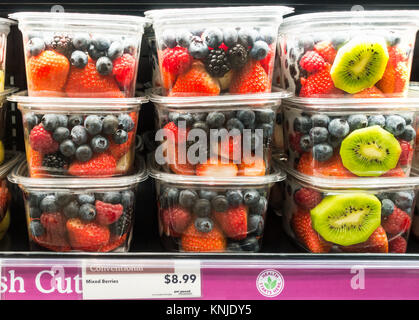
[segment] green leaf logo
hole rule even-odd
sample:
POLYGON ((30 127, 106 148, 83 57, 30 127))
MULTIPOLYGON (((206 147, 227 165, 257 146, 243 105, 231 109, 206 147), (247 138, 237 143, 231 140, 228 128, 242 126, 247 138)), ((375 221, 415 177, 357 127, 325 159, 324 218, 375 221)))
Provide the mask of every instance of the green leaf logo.
POLYGON ((271 290, 275 288, 277 284, 277 280, 273 280, 269 277, 268 276, 267 282, 264 283, 265 288, 269 290, 271 290))

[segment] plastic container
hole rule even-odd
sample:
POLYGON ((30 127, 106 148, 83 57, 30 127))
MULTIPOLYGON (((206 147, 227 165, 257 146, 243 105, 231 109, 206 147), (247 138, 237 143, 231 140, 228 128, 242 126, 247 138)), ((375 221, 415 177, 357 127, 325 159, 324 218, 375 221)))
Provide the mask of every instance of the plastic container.
POLYGON ((136 200, 138 200, 136 193, 139 183, 147 179, 144 161, 138 157, 136 172, 131 176, 96 179, 76 178, 57 178, 41 179, 28 177, 27 165, 25 161, 21 162, 8 177, 11 182, 17 184, 23 190, 30 246, 31 251, 49 250, 59 252, 79 251, 92 252, 127 252, 131 242, 136 200))
POLYGON ((139 110, 142 104, 147 101, 144 97, 121 99, 116 100, 108 99, 49 98, 39 97, 29 97, 22 93, 9 97, 10 101, 17 102, 23 116, 24 137, 30 176, 39 178, 46 177, 53 177, 66 175, 88 177, 106 177, 131 174, 133 167, 135 152, 135 141, 139 110))
POLYGON ((274 183, 285 179, 285 174, 276 167, 271 170, 270 174, 262 177, 239 177, 235 178, 221 177, 203 177, 171 174, 163 172, 155 162, 152 154, 149 154, 149 176, 155 179, 159 226, 159 232, 164 248, 169 251, 182 252, 259 252, 265 224, 270 188, 274 183))
POLYGON ((7 96, 14 92, 15 92, 19 89, 16 88, 6 88, 4 91, 0 92, 0 166, 3 162, 5 157, 5 145, 7 145, 7 133, 6 131, 8 127, 7 118, 8 111, 7 104, 7 96))
POLYGON ((281 46, 281 62, 280 66, 281 80, 281 86, 301 97, 319 98, 342 97, 386 97, 405 96, 408 90, 415 39, 419 24, 419 11, 406 11, 390 10, 386 11, 358 11, 324 12, 298 15, 285 19, 281 26, 278 40, 281 46))
POLYGON ((160 73, 158 57, 157 52, 157 48, 156 39, 153 28, 151 27, 150 27, 146 29, 144 36, 146 40, 148 46, 149 52, 149 64, 151 65, 152 71, 152 75, 151 82, 152 88, 157 88, 162 87, 161 77, 160 73))
POLYGON ((134 97, 141 43, 145 19, 140 17, 131 16, 44 12, 18 12, 8 16, 18 21, 19 28, 22 32, 23 38, 27 79, 29 96, 44 96, 82 98, 129 98, 134 97))
POLYGON ((300 246, 312 253, 330 253, 334 252, 357 253, 405 253, 411 225, 416 199, 416 190, 419 184, 419 179, 415 177, 403 178, 385 178, 365 179, 361 178, 338 180, 306 176, 295 171, 287 171, 287 179, 285 183, 285 198, 282 209, 284 229, 300 246))
POLYGON ((236 94, 245 94, 267 92, 271 92, 271 87, 276 46, 278 28, 282 21, 282 16, 293 12, 292 8, 281 6, 253 6, 249 7, 226 7, 183 9, 170 9, 146 11, 145 15, 152 20, 156 36, 157 48, 162 83, 167 95, 175 97, 182 96, 205 96, 220 95, 225 93, 236 94))
POLYGON ((0 166, 0 240, 2 240, 6 233, 10 225, 11 218, 10 207, 12 196, 8 185, 7 176, 9 172, 13 169, 16 164, 24 158, 23 154, 15 152, 10 152, 6 152, 5 160, 4 164, 0 166))
POLYGON ((342 178, 359 177, 398 177, 409 176, 415 147, 416 131, 418 127, 417 115, 419 104, 419 98, 410 98, 374 99, 306 99, 300 98, 290 99, 283 105, 285 149, 288 154, 288 166, 304 174, 315 176, 342 178))
POLYGON ((7 41, 7 37, 10 31, 10 27, 14 24, 14 21, 7 19, 4 18, 0 18, 0 92, 4 91, 5 89, 5 83, 6 63, 7 41))
POLYGON ((156 106, 158 132, 155 139, 161 141, 156 156, 162 158, 157 162, 164 165, 166 171, 184 175, 221 176, 248 176, 263 175, 270 171, 271 161, 271 148, 274 137, 274 130, 276 118, 276 111, 281 104, 282 98, 289 96, 287 92, 279 92, 256 95, 211 97, 167 97, 158 95, 158 90, 150 94, 150 99, 156 106))

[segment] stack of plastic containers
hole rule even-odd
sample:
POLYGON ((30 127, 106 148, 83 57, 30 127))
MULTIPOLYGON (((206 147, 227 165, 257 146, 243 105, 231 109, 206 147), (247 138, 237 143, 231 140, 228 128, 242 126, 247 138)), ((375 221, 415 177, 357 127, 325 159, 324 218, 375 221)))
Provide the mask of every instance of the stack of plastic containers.
POLYGON ((286 157, 287 179, 285 186, 285 199, 282 212, 286 232, 308 251, 317 253, 340 252, 384 253, 405 253, 416 197, 415 191, 419 182, 416 177, 410 177, 412 161, 416 146, 417 116, 419 108, 419 100, 408 93, 414 43, 419 24, 419 13, 415 11, 363 11, 359 12, 334 12, 299 15, 286 19, 279 30, 281 86, 295 94, 295 98, 287 100, 283 108, 283 126, 286 157))
POLYGON ((26 12, 9 15, 16 20, 23 35, 28 91, 14 95, 8 99, 16 102, 22 113, 27 163, 23 162, 9 175, 9 179, 20 186, 24 192, 25 205, 29 237, 32 250, 75 251, 103 252, 128 250, 134 218, 135 194, 138 183, 147 177, 142 159, 135 160, 135 142, 139 111, 146 99, 134 97, 141 41, 145 19, 131 16, 99 15, 68 13, 36 13, 26 12))
POLYGON ((260 6, 162 10, 149 11, 144 14, 152 20, 160 75, 161 88, 155 88, 149 99, 156 105, 157 137, 162 142, 149 160, 149 172, 156 182, 160 235, 167 250, 186 252, 259 252, 264 227, 270 188, 274 182, 282 180, 286 177, 271 161, 272 142, 276 118, 276 112, 286 94, 282 92, 272 92, 272 79, 278 29, 284 15, 292 12, 291 8, 279 6, 266 7, 260 6))

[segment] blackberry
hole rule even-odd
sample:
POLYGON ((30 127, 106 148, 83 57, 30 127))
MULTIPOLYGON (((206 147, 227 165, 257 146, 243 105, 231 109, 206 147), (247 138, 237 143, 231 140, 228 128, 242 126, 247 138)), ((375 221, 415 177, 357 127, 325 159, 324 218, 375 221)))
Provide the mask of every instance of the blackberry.
POLYGON ((42 164, 42 166, 48 169, 50 168, 55 169, 61 169, 65 168, 68 164, 68 160, 62 155, 59 153, 55 153, 53 154, 49 154, 44 157, 42 164))
POLYGON ((205 66, 210 75, 214 77, 221 77, 229 71, 231 70, 231 67, 226 54, 224 50, 222 49, 214 49, 209 52, 209 53, 205 61, 205 66))
POLYGON ((118 236, 122 236, 130 230, 132 222, 133 214, 134 214, 132 205, 131 207, 127 208, 124 213, 117 221, 110 225, 110 231, 114 234, 118 236))
POLYGON ((247 49, 244 46, 240 44, 236 44, 228 50, 227 55, 229 63, 230 61, 231 68, 235 69, 239 69, 243 67, 246 63, 247 61, 248 53, 247 49))
POLYGON ((69 60, 71 57, 71 55, 74 50, 75 52, 75 48, 73 44, 72 38, 70 35, 66 34, 62 33, 64 34, 55 34, 50 41, 47 42, 47 49, 51 50, 55 50, 57 52, 62 54, 68 58, 69 60))

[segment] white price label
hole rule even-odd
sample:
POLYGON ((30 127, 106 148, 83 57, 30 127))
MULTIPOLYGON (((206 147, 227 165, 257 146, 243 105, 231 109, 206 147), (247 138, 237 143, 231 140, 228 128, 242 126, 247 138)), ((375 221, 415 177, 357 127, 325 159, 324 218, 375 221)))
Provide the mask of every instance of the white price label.
POLYGON ((150 261, 129 262, 110 262, 110 264, 87 261, 83 262, 83 299, 137 299, 170 298, 192 298, 201 296, 201 278, 200 261, 194 260, 166 261, 150 261))

